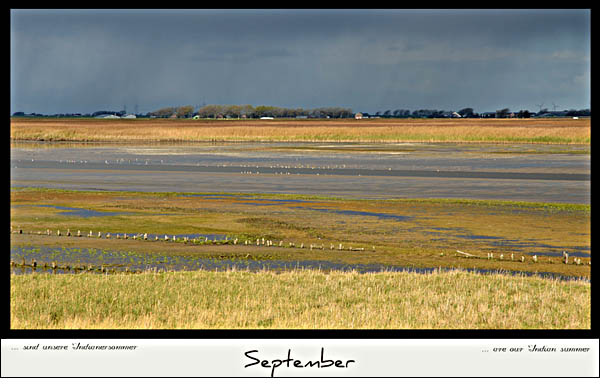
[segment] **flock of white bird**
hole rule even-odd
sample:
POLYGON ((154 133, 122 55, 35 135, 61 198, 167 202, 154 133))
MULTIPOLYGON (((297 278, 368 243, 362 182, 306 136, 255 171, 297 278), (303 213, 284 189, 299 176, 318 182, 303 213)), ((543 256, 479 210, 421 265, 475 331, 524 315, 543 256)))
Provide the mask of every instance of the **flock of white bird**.
MULTIPOLYGON (((229 238, 227 235, 224 240, 211 240, 207 237, 204 237, 204 240, 195 238, 191 239, 186 236, 179 239, 174 235, 170 236, 165 234, 163 240, 157 235, 154 236, 154 241, 175 242, 181 242, 185 244, 190 243, 198 244, 203 243, 218 243, 238 245, 238 243, 242 244, 240 240, 236 237, 229 238)), ((119 239, 148 240, 148 233, 140 233, 132 235, 116 233, 114 238, 119 239)), ((279 241, 278 245, 271 240, 263 238, 264 237, 260 239, 256 238, 256 246, 277 247, 284 247, 284 240, 279 241)), ((307 248, 311 250, 325 250, 325 245, 311 244, 307 246, 303 243, 298 247, 295 242, 289 242, 287 248, 299 248, 302 249, 307 248)), ((336 247, 332 242, 329 247, 332 251, 337 248, 337 250, 360 251, 364 251, 365 247, 354 247, 350 246, 346 247, 341 243, 336 247)), ((79 237, 83 237, 84 234, 79 229, 74 235, 68 228, 66 232, 56 229, 56 236, 79 237)), ((85 236, 89 238, 104 238, 109 239, 113 237, 110 232, 103 235, 99 230, 96 234, 91 230, 85 236)), ((53 235, 53 231, 48 228, 45 232, 37 231, 37 235, 53 235)), ((13 230, 11 225, 11 233, 21 234, 25 234, 22 229, 13 230)), ((244 240, 243 245, 254 245, 250 240, 244 240)), ((375 251, 375 246, 372 246, 372 250, 375 251)), ((35 234, 33 231, 28 234, 35 234)))
MULTIPOLYGON (((156 234, 153 241, 176 242, 182 242, 186 244, 190 242, 195 244, 204 243, 220 243, 237 245, 242 242, 236 237, 231 239, 227 236, 222 240, 210 240, 206 236, 203 240, 195 238, 190 240, 186 235, 179 241, 175 235, 171 236, 165 234, 162 240, 156 234)), ((309 244, 307 247, 303 242, 297 247, 295 242, 290 241, 287 246, 289 248, 295 248, 315 250, 325 250, 325 244, 309 244)), ((255 246, 276 247, 285 247, 283 239, 276 244, 271 240, 263 238, 256 240, 255 246)), ((563 251, 562 256, 564 264, 572 264, 579 265, 583 264, 592 265, 589 259, 586 264, 580 257, 575 257, 570 261, 568 252, 563 251)), ((125 233, 121 234, 115 234, 116 239, 148 240, 148 233, 130 235, 125 233)), ((350 246, 346 247, 341 242, 337 246, 330 242, 329 250, 365 251, 365 247, 354 247, 350 246)), ((82 231, 78 229, 75 235, 68 228, 65 233, 57 229, 56 236, 69 236, 83 237, 82 231)), ((103 236, 99 230, 96 235, 91 230, 85 236, 89 238, 102 238, 103 236)), ((11 234, 25 234, 21 228, 14 230, 11 225, 11 234)), ((487 252, 487 259, 494 260, 494 252, 487 252)), ((252 241, 245 239, 242 245, 253 245, 252 241)), ((534 263, 538 263, 538 256, 533 254, 532 259, 534 263)), ((45 235, 49 236, 53 234, 53 230, 47 229, 45 235)), ((104 238, 108 239, 112 238, 111 233, 105 233, 104 238)), ((515 255, 511 252, 510 257, 511 262, 515 260, 515 255)), ((525 262, 525 256, 520 256, 519 262, 525 262)), ((504 253, 499 254, 499 260, 504 260, 504 253)), ((37 231, 38 236, 44 234, 42 231, 37 231)), ((375 251, 375 246, 372 246, 372 250, 375 251)), ((31 231, 30 234, 35 234, 31 231)))

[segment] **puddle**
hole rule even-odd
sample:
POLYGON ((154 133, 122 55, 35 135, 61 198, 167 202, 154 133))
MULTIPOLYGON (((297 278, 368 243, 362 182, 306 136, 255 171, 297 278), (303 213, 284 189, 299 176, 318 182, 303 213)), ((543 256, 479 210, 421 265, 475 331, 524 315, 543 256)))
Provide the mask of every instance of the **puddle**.
POLYGON ((349 210, 329 209, 325 208, 315 208, 300 206, 296 206, 293 208, 306 209, 306 210, 319 211, 333 213, 345 215, 360 216, 372 216, 383 219, 391 219, 399 221, 406 221, 411 219, 411 217, 397 215, 391 214, 380 213, 368 212, 349 210))
POLYGON ((49 205, 11 205, 11 207, 41 207, 54 208, 58 210, 64 210, 58 214, 62 214, 60 215, 75 216, 85 218, 91 217, 112 216, 126 215, 130 215, 133 213, 123 212, 113 212, 99 211, 81 208, 77 208, 61 206, 49 205))
POLYGON ((478 235, 458 235, 455 237, 465 238, 473 240, 505 240, 501 237, 494 236, 478 235))
MULTIPOLYGON (((340 271, 364 273, 389 272, 412 272, 422 274, 453 271, 457 268, 433 268, 399 267, 377 264, 348 264, 337 262, 317 260, 303 260, 299 261, 277 260, 224 259, 207 257, 200 258, 195 256, 175 256, 164 253, 140 253, 128 251, 115 251, 86 248, 40 247, 30 246, 11 247, 11 258, 19 265, 23 259, 29 265, 32 259, 36 259, 38 265, 34 272, 67 273, 78 272, 73 270, 74 265, 87 269, 91 265, 97 268, 103 265, 105 269, 123 272, 127 269, 134 271, 185 271, 200 270, 223 271, 234 269, 253 271, 269 270, 274 271, 283 271, 297 269, 317 269, 323 271, 340 271), (49 264, 54 261, 60 267, 56 270, 42 267, 43 262, 49 264), (68 264, 72 267, 69 271, 61 268, 68 264)), ((545 272, 538 272, 504 271, 484 269, 463 269, 461 270, 481 274, 501 274, 523 276, 534 276, 562 280, 579 280, 591 282, 589 278, 574 277, 545 272)), ((11 272, 15 274, 30 273, 34 271, 31 267, 11 266, 11 272)))

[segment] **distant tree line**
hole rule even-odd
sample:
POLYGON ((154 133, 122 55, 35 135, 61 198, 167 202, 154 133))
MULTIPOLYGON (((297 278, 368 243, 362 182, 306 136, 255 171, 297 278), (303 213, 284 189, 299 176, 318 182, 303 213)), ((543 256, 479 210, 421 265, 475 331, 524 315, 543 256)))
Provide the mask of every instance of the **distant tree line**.
POLYGON ((414 110, 402 109, 378 111, 374 114, 363 112, 363 117, 396 118, 519 118, 542 117, 591 116, 591 109, 575 110, 551 111, 544 109, 538 112, 531 112, 527 110, 512 111, 508 108, 499 109, 493 112, 485 112, 479 113, 475 112, 473 108, 464 108, 457 111, 453 111, 432 109, 422 109, 414 110))
POLYGON ((242 105, 223 105, 212 104, 201 107, 195 112, 193 106, 168 107, 161 108, 149 113, 150 116, 161 118, 177 117, 178 118, 190 118, 196 116, 200 118, 210 118, 214 119, 223 118, 259 118, 263 117, 284 118, 295 118, 299 117, 314 118, 350 118, 354 116, 354 112, 351 109, 338 107, 327 107, 310 109, 298 108, 289 108, 263 105, 253 106, 248 104, 242 105))
MULTIPOLYGON (((352 109, 337 107, 325 107, 308 109, 302 108, 290 108, 262 105, 256 106, 248 105, 221 105, 211 104, 200 107, 197 111, 190 105, 165 107, 143 114, 136 114, 141 118, 190 118, 195 117, 212 119, 233 118, 237 119, 269 117, 278 118, 330 118, 334 119, 343 118, 352 118, 355 114, 352 109)), ((527 110, 512 111, 508 108, 499 109, 493 112, 476 113, 473 108, 468 107, 455 111, 428 109, 421 109, 415 110, 401 109, 378 111, 374 114, 362 112, 363 117, 394 118, 510 118, 591 116, 591 109, 552 111, 545 109, 533 113, 527 110)), ((101 110, 85 114, 75 113, 63 113, 47 115, 35 113, 26 114, 22 111, 14 112, 12 117, 96 117, 104 115, 126 116, 125 110, 119 111, 101 110)))

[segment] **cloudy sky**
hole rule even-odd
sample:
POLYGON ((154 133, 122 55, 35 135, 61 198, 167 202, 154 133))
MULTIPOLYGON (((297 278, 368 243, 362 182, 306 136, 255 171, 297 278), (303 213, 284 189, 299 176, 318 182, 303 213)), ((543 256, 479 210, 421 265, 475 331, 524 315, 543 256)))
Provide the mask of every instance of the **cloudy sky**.
POLYGON ((476 112, 493 111, 501 108, 538 110, 538 105, 551 109, 590 108, 591 11, 584 10, 15 10, 11 12, 11 112, 63 113, 70 112, 88 113, 100 110, 121 110, 126 104, 128 112, 146 112, 167 106, 213 104, 243 104, 309 108, 335 106, 371 113, 388 109, 433 109, 456 110, 471 106, 476 112))

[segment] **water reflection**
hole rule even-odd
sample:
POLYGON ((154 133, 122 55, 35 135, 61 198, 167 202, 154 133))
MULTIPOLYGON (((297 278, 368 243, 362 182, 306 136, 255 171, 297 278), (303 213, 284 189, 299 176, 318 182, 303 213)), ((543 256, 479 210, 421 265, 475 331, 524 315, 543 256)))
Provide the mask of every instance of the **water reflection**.
MULTIPOLYGON (((11 269, 11 273, 20 274, 36 272, 61 273, 74 273, 86 271, 97 272, 116 272, 181 271, 206 270, 213 271, 225 271, 233 269, 252 271, 273 271, 277 272, 301 269, 319 270, 324 272, 336 271, 366 273, 387 272, 409 272, 421 274, 454 271, 458 268, 434 267, 410 267, 392 266, 380 264, 351 264, 322 260, 260 260, 240 258, 219 258, 171 255, 164 253, 140 253, 128 251, 116 251, 81 248, 19 246, 11 248, 11 258, 21 258, 29 265, 34 258, 39 263, 35 269, 29 266, 20 266, 18 261, 11 269), (47 265, 53 262, 57 263, 56 270, 47 265), (46 263, 45 267, 39 265, 46 263)), ((480 269, 461 269, 465 271, 480 274, 499 274, 523 276, 535 276, 566 281, 571 280, 579 280, 591 282, 590 278, 568 276, 547 272, 533 272, 480 269)))
POLYGON ((365 154, 363 149, 372 149, 374 145, 332 143, 237 143, 178 145, 54 144, 11 143, 11 185, 71 189, 155 191, 209 192, 218 187, 222 192, 320 194, 346 197, 379 198, 401 198, 406 197, 445 198, 493 199, 543 202, 590 203, 590 182, 591 160, 588 145, 413 144, 408 151, 406 145, 382 144, 365 154), (401 148, 406 154, 393 154, 401 148))

